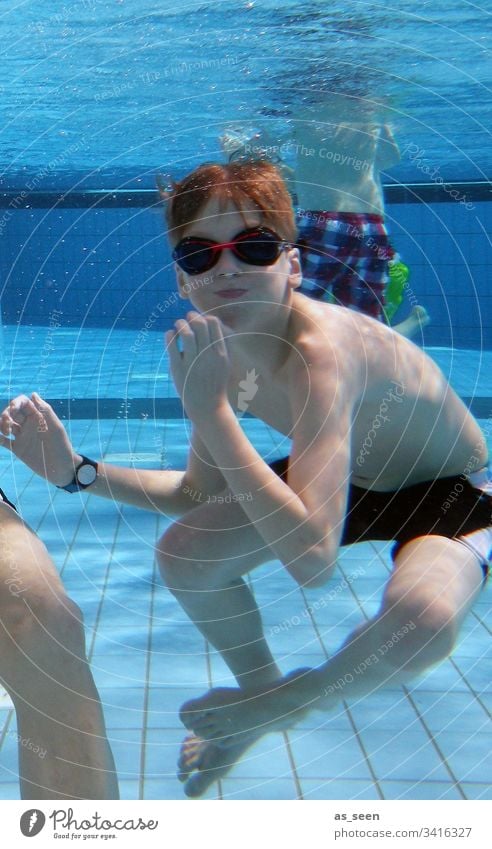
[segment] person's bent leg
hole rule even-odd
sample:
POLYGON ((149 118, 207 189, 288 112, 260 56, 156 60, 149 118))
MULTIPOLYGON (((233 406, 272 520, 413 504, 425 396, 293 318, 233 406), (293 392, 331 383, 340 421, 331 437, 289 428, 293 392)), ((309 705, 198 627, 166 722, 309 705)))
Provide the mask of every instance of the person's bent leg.
POLYGON ((392 325, 392 329, 404 336, 410 339, 422 331, 424 327, 430 323, 430 317, 426 309, 421 305, 415 305, 412 309, 408 317, 395 325, 392 325))
POLYGON ((67 596, 57 573, 43 544, 10 508, 0 503, 0 680, 12 699, 17 715, 21 796, 25 799, 118 799, 118 791, 114 762, 107 739, 101 705, 86 658, 82 615, 79 609, 67 596))
POLYGON ((165 532, 158 545, 157 556, 164 582, 203 635, 220 653, 242 688, 257 686, 277 680, 281 673, 273 658, 265 639, 259 610, 253 595, 241 576, 273 557, 271 553, 238 504, 238 502, 200 505, 165 532))
POLYGON ((322 695, 327 698, 327 707, 336 688, 332 679, 338 667, 347 677, 335 698, 352 698, 366 695, 380 688, 410 681, 449 656, 455 645, 461 625, 482 587, 483 572, 477 557, 460 542, 437 536, 426 536, 412 541, 403 546, 396 557, 394 570, 385 589, 380 610, 374 618, 353 633, 333 660, 320 668, 320 678, 324 685, 322 695))
POLYGON ((460 542, 431 535, 414 540, 403 547, 396 558, 394 570, 385 590, 380 610, 374 618, 354 631, 339 651, 326 663, 315 669, 299 671, 279 680, 275 686, 245 695, 233 690, 212 691, 201 699, 189 701, 182 709, 182 719, 185 725, 208 739, 222 739, 222 745, 237 742, 241 737, 291 726, 310 709, 331 710, 342 700, 363 697, 382 687, 409 681, 448 656, 455 644, 461 624, 482 586, 483 574, 478 558, 460 542))
MULTIPOLYGON (((173 524, 160 540, 157 555, 164 581, 205 638, 218 650, 236 678, 243 693, 257 686, 272 685, 281 675, 264 637, 260 613, 253 595, 241 576, 273 556, 238 504, 225 502, 213 505, 205 504, 192 511, 180 522, 173 524)), ((254 734, 227 749, 193 734, 183 740, 178 763, 178 777, 185 785, 185 793, 190 797, 200 797, 212 783, 224 776, 255 740, 254 734)))

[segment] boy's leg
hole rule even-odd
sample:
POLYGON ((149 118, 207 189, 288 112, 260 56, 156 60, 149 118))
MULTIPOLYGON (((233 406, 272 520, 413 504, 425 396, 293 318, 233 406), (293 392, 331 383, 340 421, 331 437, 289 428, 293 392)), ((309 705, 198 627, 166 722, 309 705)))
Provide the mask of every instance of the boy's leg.
POLYGON ((343 111, 323 110, 322 105, 318 114, 311 112, 299 115, 296 127, 297 155, 296 174, 297 182, 299 238, 302 246, 303 285, 301 291, 315 298, 326 300, 330 297, 336 304, 357 310, 382 321, 388 263, 393 254, 384 224, 384 205, 382 191, 375 165, 379 132, 377 126, 348 123, 343 111))
MULTIPOLYGON (((355 309, 382 321, 387 272, 387 259, 392 255, 382 217, 383 201, 379 183, 373 180, 370 202, 363 202, 359 197, 357 182, 368 182, 364 171, 359 177, 354 169, 348 168, 352 183, 337 162, 356 159, 346 153, 346 141, 342 145, 343 153, 335 151, 335 165, 325 154, 334 152, 327 149, 323 137, 323 128, 318 126, 313 112, 300 116, 296 132, 296 141, 290 144, 297 152, 296 178, 300 180, 294 189, 293 172, 281 162, 275 152, 282 150, 282 146, 269 143, 268 135, 262 132, 251 138, 225 133, 220 140, 228 159, 243 159, 266 158, 278 165, 292 193, 295 193, 294 205, 298 207, 297 220, 303 270, 303 283, 300 291, 311 297, 355 309), (378 212, 380 220, 366 220, 366 212, 378 212)), ((338 121, 343 121, 343 111, 336 115, 331 111, 324 124, 326 131, 336 130, 338 121)), ((360 138, 366 139, 368 132, 344 128, 345 137, 360 144, 360 138)), ((409 332, 416 332, 409 323, 409 332)))
POLYGON ((56 571, 43 544, 10 507, 0 503, 0 680, 12 699, 16 710, 19 742, 19 769, 22 799, 100 799, 119 798, 114 763, 107 739, 100 702, 85 655, 84 635, 81 612, 67 596, 56 571))
MULTIPOLYGON (((205 638, 218 650, 238 681, 244 693, 255 687, 272 685, 281 675, 264 637, 260 614, 253 595, 240 576, 272 558, 272 554, 237 503, 205 504, 195 509, 168 530, 160 540, 157 555, 164 581, 205 638)), ((191 797, 199 797, 215 781, 225 774, 256 738, 252 735, 227 749, 192 734, 183 741, 178 764, 178 776, 185 784, 185 793, 191 797)))
POLYGON ((430 323, 430 317, 426 309, 421 305, 417 305, 412 308, 408 317, 397 324, 392 326, 392 329, 404 336, 410 339, 422 331, 424 327, 430 323))
POLYGON ((331 710, 342 700, 363 697, 380 688, 406 682, 443 659, 452 651, 462 622, 481 589, 483 576, 478 557, 459 542, 441 537, 430 536, 419 538, 405 545, 397 556, 394 570, 385 590, 380 611, 374 618, 353 632, 339 651, 327 662, 316 669, 299 671, 278 681, 274 687, 258 689, 256 696, 252 693, 245 694, 229 689, 213 690, 203 698, 188 702, 182 709, 182 718, 185 724, 203 737, 220 741, 223 746, 236 745, 240 739, 272 730, 289 727, 310 709, 331 710))
POLYGON ((273 682, 281 675, 266 642, 259 611, 253 595, 241 576, 272 558, 272 554, 237 502, 220 504, 204 503, 168 529, 159 542, 157 554, 163 580, 191 619, 205 637, 220 653, 243 689, 273 682))

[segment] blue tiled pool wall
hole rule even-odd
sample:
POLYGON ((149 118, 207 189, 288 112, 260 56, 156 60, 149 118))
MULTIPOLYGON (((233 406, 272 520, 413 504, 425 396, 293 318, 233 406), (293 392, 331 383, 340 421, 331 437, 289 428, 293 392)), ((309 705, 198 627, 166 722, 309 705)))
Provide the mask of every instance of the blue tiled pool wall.
MULTIPOLYGON (((45 208, 17 208, 18 204, 4 202, 0 259, 3 323, 48 324, 55 319, 61 326, 80 326, 159 330, 168 328, 187 308, 187 303, 177 298, 169 249, 166 242, 162 210, 154 206, 68 208, 56 206, 45 202, 45 208)), ((486 235, 492 231, 492 203, 476 199, 465 204, 458 201, 397 203, 388 201, 387 221, 394 246, 411 270, 405 301, 397 318, 403 318, 414 303, 423 303, 433 318, 424 335, 426 345, 468 348, 492 348, 492 293, 488 283, 490 268, 490 238, 486 235)))
POLYGON ((397 321, 417 301, 426 307, 431 317, 431 322, 424 332, 425 344, 431 346, 485 349, 492 348, 492 289, 490 285, 491 251, 492 203, 485 201, 473 201, 471 210, 457 202, 440 203, 386 204, 386 218, 394 246, 411 271, 403 309, 394 317, 397 321))

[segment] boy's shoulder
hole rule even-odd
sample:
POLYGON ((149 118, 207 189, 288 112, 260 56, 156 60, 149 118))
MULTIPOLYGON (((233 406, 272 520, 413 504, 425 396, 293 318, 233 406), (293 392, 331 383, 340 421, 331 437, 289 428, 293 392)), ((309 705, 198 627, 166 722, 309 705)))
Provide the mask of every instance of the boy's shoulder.
POLYGON ((350 387, 356 392, 361 388, 366 398, 383 383, 403 376, 409 385, 416 384, 416 389, 429 378, 435 379, 437 366, 419 347, 381 322, 345 307, 317 302, 299 294, 294 301, 293 316, 289 341, 289 360, 288 369, 293 380, 299 379, 308 366, 308 379, 325 381, 350 387))
POLYGON ((365 341, 370 337, 372 346, 380 344, 386 345, 391 330, 376 320, 348 308, 313 300, 305 295, 296 293, 293 302, 289 341, 296 350, 314 350, 330 356, 339 356, 341 350, 354 351, 365 346, 365 341))
POLYGON ((321 375, 326 384, 332 378, 342 381, 355 379, 358 373, 366 370, 367 355, 364 351, 364 340, 368 333, 372 334, 371 347, 378 344, 376 339, 379 323, 346 308, 314 301, 300 294, 294 301, 293 314, 288 341, 289 349, 287 368, 294 382, 304 373, 310 381, 321 375))

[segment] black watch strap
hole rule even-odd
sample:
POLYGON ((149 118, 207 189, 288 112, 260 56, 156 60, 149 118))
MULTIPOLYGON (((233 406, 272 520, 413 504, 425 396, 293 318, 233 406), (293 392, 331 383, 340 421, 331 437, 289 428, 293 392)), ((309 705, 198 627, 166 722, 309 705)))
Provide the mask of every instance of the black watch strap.
POLYGON ((57 487, 71 493, 84 490, 93 484, 97 478, 98 466, 97 462, 81 454, 82 460, 76 467, 74 476, 71 482, 65 486, 57 487))

